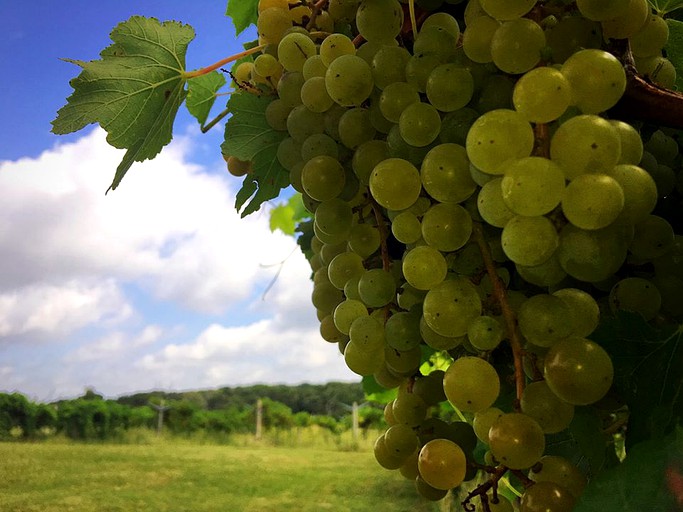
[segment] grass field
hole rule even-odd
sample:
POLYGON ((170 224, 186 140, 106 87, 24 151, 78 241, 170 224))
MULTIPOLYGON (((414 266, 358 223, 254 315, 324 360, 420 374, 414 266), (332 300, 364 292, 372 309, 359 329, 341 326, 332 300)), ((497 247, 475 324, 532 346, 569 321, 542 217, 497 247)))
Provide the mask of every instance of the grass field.
POLYGON ((257 446, 220 446, 174 443, 148 445, 113 445, 54 443, 0 443, 0 511, 5 512, 111 512, 116 511, 225 512, 321 512, 438 512, 442 507, 417 497, 412 485, 396 473, 381 469, 368 451, 356 452, 314 448, 292 448, 257 446))

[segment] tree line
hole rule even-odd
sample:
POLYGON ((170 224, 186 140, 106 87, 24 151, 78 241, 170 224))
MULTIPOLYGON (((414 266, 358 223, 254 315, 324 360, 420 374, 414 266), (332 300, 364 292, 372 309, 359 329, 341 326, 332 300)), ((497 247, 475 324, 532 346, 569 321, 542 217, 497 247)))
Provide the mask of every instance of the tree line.
MULTIPOLYGON (((107 399, 90 388, 81 397, 49 403, 34 402, 19 393, 0 393, 0 439, 38 439, 59 434, 74 440, 114 440, 122 438, 128 430, 138 428, 156 430, 159 424, 159 407, 163 405, 163 429, 174 435, 189 435, 202 431, 208 434, 226 435, 253 432, 256 420, 256 403, 260 398, 262 405, 262 426, 266 429, 287 429, 317 425, 337 434, 351 428, 350 403, 363 401, 363 392, 359 384, 329 383, 324 385, 270 386, 265 385, 174 393, 158 392, 140 393, 115 399, 107 399)), ((365 406, 360 409, 360 428, 380 427, 383 421, 382 409, 365 406)))

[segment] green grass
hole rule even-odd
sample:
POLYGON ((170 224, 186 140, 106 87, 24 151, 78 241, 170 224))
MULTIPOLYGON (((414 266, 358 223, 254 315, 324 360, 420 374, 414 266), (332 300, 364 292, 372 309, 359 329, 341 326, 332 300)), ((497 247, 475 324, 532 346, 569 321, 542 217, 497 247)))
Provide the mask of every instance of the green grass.
POLYGON ((75 512, 152 511, 303 512, 374 512, 378 510, 396 512, 437 512, 441 506, 419 499, 412 485, 395 472, 388 472, 377 465, 371 453, 312 448, 275 447, 262 445, 242 446, 222 446, 164 442, 150 445, 112 445, 55 443, 0 443, 0 509, 4 512, 75 512))

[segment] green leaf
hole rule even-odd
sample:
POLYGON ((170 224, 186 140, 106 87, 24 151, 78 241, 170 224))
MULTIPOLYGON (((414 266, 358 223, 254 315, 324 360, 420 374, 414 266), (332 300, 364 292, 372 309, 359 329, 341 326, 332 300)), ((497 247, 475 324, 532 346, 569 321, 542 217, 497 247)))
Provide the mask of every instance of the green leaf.
POLYGON ((666 19, 669 29, 669 38, 665 47, 666 56, 673 65, 677 73, 676 86, 679 91, 683 91, 683 22, 670 19, 666 19))
POLYGON ((279 228, 284 233, 291 236, 295 235, 297 225, 302 220, 310 217, 310 215, 304 207, 302 197, 300 193, 295 193, 284 203, 277 204, 271 211, 270 216, 270 228, 272 232, 279 228))
POLYGON ((297 239, 297 243, 306 258, 310 261, 314 254, 311 247, 312 238, 314 237, 313 222, 311 219, 299 222, 296 228, 296 232, 299 233, 297 239))
POLYGON ((258 210, 262 203, 278 196, 281 189, 289 186, 289 172, 281 166, 277 159, 277 148, 281 141, 287 137, 287 132, 273 130, 268 124, 265 117, 265 109, 274 98, 270 96, 260 96, 241 91, 232 94, 227 107, 232 114, 225 127, 225 139, 221 146, 223 154, 234 156, 241 160, 251 161, 253 171, 245 177, 242 190, 236 195, 236 207, 239 211, 250 200, 241 213, 243 217, 258 210))
POLYGON ((663 511, 675 510, 673 497, 668 485, 667 475, 673 471, 680 472, 681 461, 676 459, 681 456, 681 442, 673 435, 667 438, 642 442, 633 447, 622 464, 599 475, 591 480, 572 512, 596 512, 617 511, 624 512, 663 511))
POLYGON ((602 431, 602 425, 600 420, 593 409, 588 407, 577 407, 572 421, 568 429, 560 433, 546 436, 546 454, 562 456, 574 463, 589 475, 596 475, 602 470, 605 462, 606 448, 606 438, 602 431))
POLYGON ((255 25, 257 21, 258 9, 258 0, 228 0, 226 12, 226 16, 229 16, 232 20, 236 30, 236 35, 238 35, 251 25, 255 25))
POLYGON ((648 324, 640 315, 629 313, 620 313, 617 317, 605 320, 591 337, 603 346, 611 356, 615 369, 614 388, 628 406, 630 413, 627 435, 627 449, 634 444, 653 437, 661 437, 672 431, 683 419, 683 327, 672 327, 657 329, 648 324))
POLYGON ((213 70, 213 72, 188 80, 188 92, 186 101, 186 105, 190 113, 198 120, 199 124, 203 126, 205 124, 211 109, 215 101, 217 91, 226 84, 226 80, 222 73, 213 70))
POLYGON ((383 404, 387 404, 396 398, 397 394, 397 388, 389 389, 384 388, 378 384, 373 375, 369 376, 362 377, 362 385, 365 395, 367 401, 383 404))
POLYGON ((92 123, 99 123, 108 133, 107 142, 114 147, 128 150, 118 168, 110 189, 115 189, 133 162, 154 158, 172 138, 172 126, 179 107, 185 99, 185 55, 188 45, 195 35, 192 27, 171 21, 160 23, 157 19, 134 16, 115 27, 111 34, 112 44, 101 52, 101 59, 89 62, 71 61, 81 67, 82 71, 71 83, 74 91, 53 122, 53 133, 64 134, 77 131, 92 123))
POLYGON ((653 9, 660 15, 664 15, 682 7, 683 7, 683 0, 648 0, 653 9))

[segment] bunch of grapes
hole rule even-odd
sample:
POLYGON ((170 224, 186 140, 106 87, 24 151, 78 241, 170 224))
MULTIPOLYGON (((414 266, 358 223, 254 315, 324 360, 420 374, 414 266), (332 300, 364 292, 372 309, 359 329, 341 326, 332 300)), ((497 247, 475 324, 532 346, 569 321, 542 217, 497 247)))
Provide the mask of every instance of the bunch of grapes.
POLYGON ((416 0, 336 0, 292 3, 287 0, 260 0, 258 26, 262 54, 234 70, 236 80, 274 95, 265 115, 271 128, 288 132, 276 154, 312 215, 313 305, 317 310, 322 338, 338 346, 350 370, 398 393, 384 411, 389 428, 374 444, 378 463, 415 481, 418 492, 432 501, 487 472, 491 477, 467 495, 465 508, 506 512, 514 506, 496 491, 501 478, 511 471, 525 483, 520 510, 570 511, 586 483, 586 475, 567 459, 545 454, 546 435, 567 430, 576 407, 608 402, 614 371, 608 352, 590 338, 602 317, 629 310, 652 322, 683 319, 683 244, 674 231, 670 205, 680 208, 683 185, 676 131, 625 123, 609 115, 627 90, 627 69, 669 88, 675 80, 674 66, 661 55, 669 34, 665 20, 651 13, 647 0, 416 0), (457 411, 457 421, 444 420, 444 410, 457 411), (616 40, 626 51, 616 55, 609 51, 616 40), (476 445, 486 447, 483 461, 474 456, 476 445))

